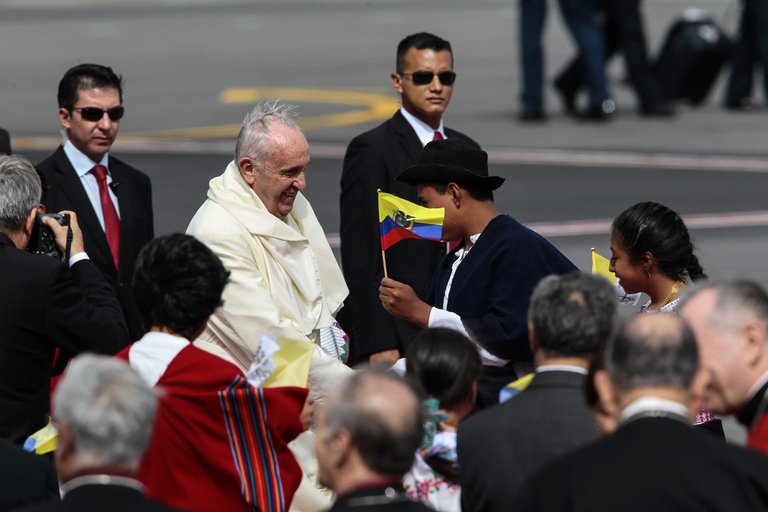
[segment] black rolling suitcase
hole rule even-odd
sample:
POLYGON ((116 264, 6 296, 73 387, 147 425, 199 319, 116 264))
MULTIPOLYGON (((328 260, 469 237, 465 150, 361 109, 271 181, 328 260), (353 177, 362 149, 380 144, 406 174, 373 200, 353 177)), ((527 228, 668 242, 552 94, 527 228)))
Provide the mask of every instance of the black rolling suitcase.
POLYGON ((654 71, 660 87, 668 100, 685 100, 694 105, 699 105, 705 100, 725 63, 729 60, 733 46, 731 40, 711 17, 698 13, 694 15, 685 15, 674 23, 668 32, 660 54, 654 66, 654 71))

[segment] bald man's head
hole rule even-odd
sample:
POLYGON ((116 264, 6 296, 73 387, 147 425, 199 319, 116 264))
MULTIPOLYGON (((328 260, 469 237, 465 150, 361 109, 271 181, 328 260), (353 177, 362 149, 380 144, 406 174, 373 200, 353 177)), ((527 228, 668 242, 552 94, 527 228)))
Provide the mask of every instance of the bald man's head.
MULTIPOLYGON (((342 431, 346 432, 353 448, 370 471, 387 476, 401 476, 412 467, 414 455, 422 440, 423 422, 421 402, 411 387, 394 373, 369 370, 357 372, 328 395, 323 410, 318 412, 318 445, 325 443, 342 431)), ((318 447, 319 458, 323 448, 318 447)))
POLYGON ((642 314, 631 319, 607 345, 605 357, 605 365, 615 384, 619 389, 627 391, 642 387, 662 387, 686 389, 690 386, 698 370, 698 351, 693 333, 688 325, 675 315, 653 314, 642 314))

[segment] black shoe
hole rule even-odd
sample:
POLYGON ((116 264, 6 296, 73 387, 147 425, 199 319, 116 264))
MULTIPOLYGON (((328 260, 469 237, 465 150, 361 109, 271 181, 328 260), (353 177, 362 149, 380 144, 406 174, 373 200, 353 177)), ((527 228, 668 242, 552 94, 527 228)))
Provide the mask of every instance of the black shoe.
POLYGON ((518 118, 519 121, 529 123, 541 122, 546 121, 547 117, 543 110, 537 109, 533 110, 524 110, 519 113, 518 118))
POLYGON ((573 116, 577 116, 576 101, 577 91, 566 90, 558 80, 556 80, 552 83, 560 98, 566 115, 573 116))
POLYGON ((640 107, 640 115, 647 117, 672 117, 676 114, 671 104, 665 101, 660 101, 658 102, 648 103, 640 107))
POLYGON ((597 121, 602 122, 611 120, 616 110, 616 106, 613 100, 608 99, 603 101, 600 105, 594 105, 579 114, 579 119, 587 121, 597 121))

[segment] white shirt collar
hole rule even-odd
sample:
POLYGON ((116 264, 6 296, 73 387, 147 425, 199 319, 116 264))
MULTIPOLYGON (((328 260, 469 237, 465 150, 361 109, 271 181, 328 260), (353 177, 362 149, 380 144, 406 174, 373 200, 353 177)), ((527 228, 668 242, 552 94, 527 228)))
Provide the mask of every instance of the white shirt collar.
POLYGON ((563 371, 577 373, 583 375, 588 375, 588 370, 584 368, 578 366, 568 365, 545 365, 547 364, 536 367, 536 373, 539 373, 553 371, 563 371))
POLYGON ((108 153, 105 153, 100 162, 95 162, 88 157, 72 144, 70 140, 65 139, 63 143, 63 149, 74 169, 79 177, 89 173, 94 166, 98 165, 102 165, 109 169, 108 160, 108 153))
POLYGON ((435 131, 439 131, 444 138, 447 138, 444 129, 444 125, 442 119, 437 130, 434 129, 410 113, 403 107, 401 107, 400 111, 405 118, 414 129, 423 147, 424 146, 433 140, 435 131))
POLYGON ((667 413, 685 418, 689 417, 689 411, 684 405, 678 402, 657 397, 641 397, 631 403, 621 411, 619 421, 622 423, 633 417, 644 413, 655 412, 667 413))

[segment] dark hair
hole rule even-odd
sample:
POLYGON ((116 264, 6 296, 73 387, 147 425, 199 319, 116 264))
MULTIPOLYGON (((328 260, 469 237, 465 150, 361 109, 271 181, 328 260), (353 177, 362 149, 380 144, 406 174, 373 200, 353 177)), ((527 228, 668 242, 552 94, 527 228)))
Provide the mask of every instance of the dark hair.
POLYGON ((410 35, 401 40, 397 47, 396 64, 396 71, 400 74, 404 72, 405 64, 405 56, 409 49, 414 48, 418 50, 430 49, 436 52, 447 50, 452 55, 452 50, 449 42, 433 34, 425 32, 422 32, 410 35))
MULTIPOLYGON (((458 183, 461 188, 465 189, 472 198, 478 201, 493 201, 494 199, 493 190, 481 186, 458 183)), ((448 183, 425 183, 425 185, 432 187, 440 195, 445 195, 448 183)))
POLYGON ((605 366, 618 388, 627 391, 642 387, 672 387, 680 389, 688 389, 698 369, 698 349, 694 335, 688 324, 681 318, 675 315, 637 315, 623 326, 607 345, 605 353, 605 366))
POLYGON ((420 332, 413 340, 406 353, 406 376, 426 394, 435 398, 440 402, 441 408, 450 408, 471 396, 473 383, 479 378, 482 368, 481 361, 476 348, 466 336, 452 329, 440 328, 427 328, 420 332))
POLYGON ((59 84, 58 91, 58 104, 60 108, 71 110, 74 106, 78 98, 78 91, 99 88, 115 88, 118 92, 120 101, 122 104, 122 88, 123 84, 122 77, 114 72, 112 68, 96 64, 79 64, 69 69, 64 75, 59 84))
POLYGON ((415 454, 422 440, 424 416, 421 402, 417 393, 410 384, 395 373, 374 368, 355 371, 341 386, 338 397, 326 402, 325 420, 327 431, 326 435, 331 435, 343 428, 347 430, 361 458, 367 467, 380 474, 403 476, 411 467, 415 454), (400 418, 383 417, 379 409, 381 400, 375 400, 372 407, 369 400, 371 385, 368 381, 388 381, 403 385, 412 397, 412 404, 399 404, 404 408, 400 418), (397 427, 393 426, 393 420, 400 423, 397 427))
POLYGON ((564 275, 553 275, 543 278, 536 286, 531 297, 527 318, 532 322, 534 335, 538 349, 547 357, 591 357, 608 339, 613 328, 618 303, 615 290, 605 277, 575 271, 564 275))
POLYGON ((222 303, 222 293, 230 275, 217 256, 204 244, 191 236, 183 234, 173 234, 153 239, 139 253, 132 281, 138 307, 147 328, 164 327, 190 340, 205 324, 210 316, 222 303))
POLYGON ((686 277, 693 281, 707 278, 696 256, 687 228, 678 213, 663 205, 652 202, 643 202, 626 209, 615 218, 612 225, 612 233, 633 261, 639 261, 644 252, 650 252, 658 263, 663 273, 674 280, 686 280, 686 277))

